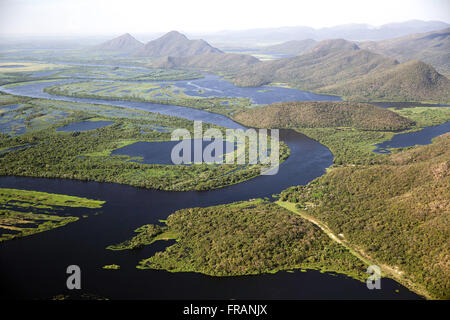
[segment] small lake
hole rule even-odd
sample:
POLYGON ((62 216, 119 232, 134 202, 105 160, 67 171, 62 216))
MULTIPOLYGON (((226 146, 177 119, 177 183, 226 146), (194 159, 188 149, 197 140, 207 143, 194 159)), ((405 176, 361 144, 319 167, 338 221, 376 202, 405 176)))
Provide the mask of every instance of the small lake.
MULTIPOLYGON (((144 142, 140 141, 132 144, 112 151, 110 155, 127 155, 133 157, 142 157, 142 160, 135 160, 136 162, 150 164, 173 165, 171 154, 175 146, 181 142, 178 141, 144 142)), ((234 143, 228 142, 222 140, 218 141, 215 140, 209 141, 197 139, 186 140, 182 143, 187 143, 193 147, 190 150, 189 158, 193 163, 194 159, 195 146, 201 146, 200 152, 202 152, 206 147, 212 143, 218 143, 222 149, 218 148, 217 152, 210 152, 214 162, 218 161, 223 158, 224 153, 228 150, 235 150, 236 146, 234 143)), ((180 157, 186 156, 181 151, 180 153, 180 157)), ((182 163, 186 165, 191 163, 182 163)))
POLYGON ((113 121, 81 121, 77 122, 74 122, 64 126, 57 129, 57 131, 69 132, 82 131, 88 131, 103 127, 110 125, 114 123, 113 121))
POLYGON ((375 145, 377 147, 373 152, 380 153, 390 153, 389 148, 395 148, 408 147, 416 145, 426 145, 431 143, 433 138, 443 134, 450 131, 450 122, 446 122, 446 123, 434 126, 427 127, 419 131, 412 132, 395 135, 391 140, 380 143, 375 145))

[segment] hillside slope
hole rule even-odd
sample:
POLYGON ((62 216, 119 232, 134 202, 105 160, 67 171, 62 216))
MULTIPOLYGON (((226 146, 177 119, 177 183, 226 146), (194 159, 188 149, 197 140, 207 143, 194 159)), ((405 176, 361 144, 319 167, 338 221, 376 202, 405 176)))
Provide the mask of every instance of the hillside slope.
POLYGON ((219 49, 213 47, 203 40, 190 40, 184 35, 176 31, 172 31, 155 40, 149 42, 141 49, 135 52, 136 56, 154 57, 175 56, 175 57, 182 56, 190 56, 208 53, 222 53, 219 49))
POLYGON ((255 65, 243 70, 234 76, 233 80, 237 85, 244 86, 258 86, 274 82, 284 82, 292 84, 303 89, 315 89, 338 82, 352 79, 356 77, 366 75, 368 73, 391 68, 397 64, 395 60, 361 49, 354 43, 341 39, 335 39, 322 41, 310 49, 295 57, 280 59, 275 61, 265 62, 255 65))
POLYGON ((184 57, 177 57, 167 56, 156 60, 150 63, 149 66, 157 68, 185 68, 206 69, 212 71, 227 71, 232 72, 260 62, 258 59, 252 56, 244 54, 228 53, 208 53, 199 55, 184 57))
POLYGON ((116 52, 131 53, 144 47, 144 44, 140 42, 128 33, 127 33, 120 36, 96 46, 91 49, 92 51, 107 52, 116 52))
POLYGON ((417 60, 413 60, 396 66, 391 69, 374 73, 352 80, 320 88, 318 92, 337 94, 356 101, 379 100, 418 101, 433 101, 445 103, 450 103, 450 80, 440 74, 431 66, 417 60))
POLYGON ((319 127, 351 127, 359 129, 372 130, 397 130, 404 129, 413 125, 413 122, 391 111, 382 108, 367 104, 350 102, 285 102, 281 103, 277 103, 263 107, 257 107, 239 112, 233 115, 233 119, 247 126, 267 128, 287 128, 304 127, 308 128, 319 127))
POLYGON ((317 43, 315 40, 311 39, 307 39, 303 40, 293 40, 274 45, 263 47, 260 50, 264 52, 273 53, 287 54, 292 55, 297 55, 313 46, 317 43))
POLYGON ((336 168, 306 186, 294 187, 282 192, 281 200, 297 203, 297 208, 325 224, 343 241, 379 265, 393 277, 414 290, 430 298, 450 299, 450 260, 448 247, 450 200, 450 132, 435 139, 432 145, 418 147, 390 155, 387 164, 367 166, 351 166, 336 168))
POLYGON ((437 71, 446 75, 450 75, 450 28, 447 29, 425 33, 414 34, 398 38, 376 42, 372 41, 361 43, 359 47, 391 57, 403 62, 411 60, 418 59, 432 65, 437 71))

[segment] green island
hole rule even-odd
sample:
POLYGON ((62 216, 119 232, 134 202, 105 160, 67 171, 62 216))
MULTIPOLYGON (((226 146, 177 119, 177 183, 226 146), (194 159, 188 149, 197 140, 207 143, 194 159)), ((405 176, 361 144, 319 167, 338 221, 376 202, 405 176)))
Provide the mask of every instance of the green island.
MULTIPOLYGON (((291 128, 309 137, 318 141, 328 147, 334 155, 334 162, 333 167, 343 165, 367 164, 376 163, 385 159, 384 155, 374 153, 374 144, 391 139, 395 134, 412 130, 420 130, 415 122, 416 118, 403 117, 397 110, 387 110, 369 104, 349 102, 289 102, 287 103, 278 103, 263 107, 244 110, 233 115, 233 119, 245 125, 272 128, 291 128)), ((439 123, 445 122, 445 117, 440 113, 439 108, 435 108, 434 114, 439 123)))
POLYGON ((17 238, 31 235, 61 227, 79 219, 77 216, 70 216, 65 213, 65 208, 86 208, 84 214, 95 212, 95 209, 101 208, 105 202, 99 200, 95 200, 79 197, 66 195, 24 190, 0 188, 0 242, 17 238))
POLYGON ((324 233, 311 223, 275 204, 261 199, 253 200, 212 207, 183 209, 175 212, 168 217, 165 226, 153 225, 146 225, 136 230, 138 235, 118 245, 108 246, 110 250, 132 249, 164 239, 175 239, 176 243, 147 259, 142 260, 137 267, 141 269, 163 269, 172 272, 197 272, 217 276, 226 276, 268 273, 274 273, 282 270, 303 269, 314 269, 347 274, 361 280, 366 278, 365 271, 367 266, 351 254, 342 246, 331 241, 324 233))
POLYGON ((103 269, 108 270, 119 270, 120 268, 120 266, 115 264, 110 264, 112 265, 106 265, 102 267, 103 269))
MULTIPOLYGON (((198 79, 203 77, 200 73, 191 71, 150 68, 138 65, 134 68, 126 67, 91 65, 79 65, 64 64, 64 62, 74 62, 73 61, 55 61, 55 63, 35 62, 0 62, 0 85, 12 83, 19 83, 25 81, 37 81, 45 79, 59 80, 70 79, 110 80, 142 82, 143 81, 168 81, 198 79), (18 65, 18 67, 1 69, 2 67, 18 65)), ((108 61, 112 64, 116 64, 118 61, 108 61)), ((93 63, 91 61, 86 63, 93 63)))
POLYGON ((146 245, 149 245, 156 241, 161 240, 165 240, 176 239, 177 235, 171 231, 165 230, 168 228, 164 228, 158 225, 148 224, 150 225, 144 225, 136 229, 135 232, 137 235, 130 239, 118 244, 108 246, 107 249, 116 251, 121 250, 127 250, 136 249, 146 245))
MULTIPOLYGON (((50 86, 44 89, 45 92, 54 95, 67 96, 71 97, 100 99, 109 100, 123 100, 175 105, 193 108, 225 115, 229 115, 238 110, 246 107, 252 104, 250 98, 218 97, 207 97, 187 95, 182 87, 177 87, 175 83, 155 83, 123 82, 115 81, 114 83, 97 81, 84 81, 80 82, 50 86)), ((201 90, 197 93, 204 94, 201 90)))

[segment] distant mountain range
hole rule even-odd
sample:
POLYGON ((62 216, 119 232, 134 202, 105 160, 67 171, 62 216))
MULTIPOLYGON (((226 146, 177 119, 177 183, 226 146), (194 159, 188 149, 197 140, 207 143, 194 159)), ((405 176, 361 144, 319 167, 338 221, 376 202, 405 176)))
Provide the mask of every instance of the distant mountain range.
POLYGON ((143 48, 144 44, 139 41, 132 36, 128 32, 122 35, 111 40, 105 42, 99 45, 95 46, 91 49, 92 51, 107 52, 130 53, 136 52, 138 50, 143 48))
POLYGON ((365 24, 349 24, 332 27, 317 29, 305 26, 271 28, 230 31, 223 31, 210 34, 201 35, 202 38, 213 43, 233 43, 247 45, 251 45, 269 43, 278 43, 293 40, 297 40, 312 39, 317 41, 338 38, 342 38, 355 41, 382 40, 403 36, 414 33, 423 33, 450 27, 449 24, 439 21, 430 21, 413 20, 404 22, 387 24, 377 27, 372 26, 365 24))
POLYGON ((276 46, 268 47, 264 50, 285 50, 285 52, 300 52, 297 56, 262 62, 250 55, 233 53, 225 53, 202 40, 190 40, 184 35, 176 31, 172 31, 144 45, 128 34, 118 37, 93 48, 98 51, 126 53, 130 55, 151 58, 149 66, 156 68, 190 68, 201 70, 226 72, 235 84, 242 86, 259 86, 275 82, 287 83, 301 89, 343 96, 347 99, 361 101, 391 99, 389 100, 450 102, 450 81, 431 66, 419 60, 409 60, 419 58, 432 63, 442 70, 449 70, 449 29, 376 42, 363 42, 359 44, 343 39, 324 40, 317 43, 313 40, 292 41, 276 46))
POLYGON ((198 40, 190 40, 184 35, 176 31, 172 31, 155 40, 148 42, 144 47, 137 51, 136 51, 134 55, 139 56, 154 57, 173 56, 177 57, 186 56, 191 56, 210 53, 222 53, 222 51, 209 45, 206 41, 200 39, 198 40))
POLYGON ((274 45, 262 47, 259 50, 264 52, 291 55, 297 55, 315 45, 317 41, 310 39, 306 39, 304 40, 293 40, 281 43, 281 44, 274 45))
POLYGON ((167 56, 181 57, 184 56, 192 56, 209 53, 222 53, 222 51, 213 47, 203 40, 190 40, 184 35, 176 31, 172 31, 159 38, 151 41, 145 44, 141 43, 128 33, 125 34, 94 47, 90 50, 101 52, 107 52, 128 53, 137 56, 156 58, 167 56))
POLYGON ((440 74, 431 66, 420 61, 411 61, 401 64, 396 60, 361 48, 353 42, 341 39, 321 41, 313 47, 297 56, 268 62, 263 62, 250 66, 234 75, 233 80, 237 85, 246 86, 258 86, 274 82, 285 82, 305 90, 313 90, 320 93, 337 94, 351 100, 365 101, 372 100, 427 101, 450 102, 450 81, 444 76, 440 74))
POLYGON ((372 41, 359 44, 360 47, 365 49, 392 57, 402 62, 415 59, 419 59, 434 66, 438 71, 447 75, 450 75, 450 28, 445 28, 447 29, 425 33, 414 34, 393 39, 375 42, 372 41))
POLYGON ((316 89, 326 85, 330 85, 340 81, 349 80, 355 77, 365 75, 375 70, 386 70, 394 66, 399 63, 393 59, 365 50, 361 50, 355 43, 341 39, 321 41, 313 47, 297 56, 266 62, 259 63, 241 71, 234 79, 236 84, 244 86, 257 86, 267 84, 273 82, 282 82, 294 84, 304 89, 316 89))
POLYGON ((213 47, 203 40, 190 40, 184 35, 176 31, 171 31, 163 36, 144 45, 128 34, 126 34, 105 42, 91 49, 98 52, 107 52, 126 53, 135 56, 154 58, 154 60, 148 65, 157 68, 174 68, 185 67, 218 71, 234 71, 256 63, 261 62, 253 56, 243 54, 225 53, 218 49, 213 47))

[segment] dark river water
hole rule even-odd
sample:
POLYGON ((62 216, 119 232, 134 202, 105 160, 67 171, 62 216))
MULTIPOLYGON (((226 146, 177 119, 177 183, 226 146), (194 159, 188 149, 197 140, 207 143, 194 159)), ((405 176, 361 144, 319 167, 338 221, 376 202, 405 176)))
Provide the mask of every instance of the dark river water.
MULTIPOLYGON (((278 174, 271 176, 261 176, 245 182, 215 190, 200 192, 168 192, 136 188, 124 185, 57 179, 47 179, 20 177, 0 177, 0 187, 16 188, 73 195, 107 201, 100 215, 93 215, 64 227, 11 241, 0 243, 0 298, 48 298, 60 293, 71 294, 66 288, 66 267, 73 264, 80 266, 82 277, 82 291, 114 299, 419 299, 420 297, 391 279, 382 279, 382 290, 368 290, 365 284, 345 276, 315 271, 302 272, 298 271, 251 276, 229 277, 213 277, 195 273, 171 273, 164 271, 135 269, 138 262, 163 249, 168 243, 161 241, 137 250, 114 251, 106 250, 107 246, 131 238, 133 230, 144 224, 156 223, 178 209, 192 207, 203 207, 262 197, 269 197, 290 186, 304 184, 325 173, 326 168, 332 164, 333 157, 330 151, 318 142, 291 130, 280 130, 280 138, 291 148, 291 155, 280 167, 278 174), (117 264, 121 266, 120 270, 102 270, 105 264, 117 264)), ((110 101, 56 97, 61 100, 97 103, 143 109, 235 128, 242 127, 226 117, 198 110, 166 105, 157 105, 139 102, 110 101)), ((54 84, 49 82, 11 88, 5 91, 16 94, 36 97, 55 98, 42 92, 43 87, 54 84)))
POLYGON ((432 139, 438 136, 450 131, 450 121, 442 124, 433 126, 427 127, 419 131, 400 134, 395 135, 392 139, 375 145, 377 147, 373 152, 382 153, 390 153, 389 148, 394 148, 407 147, 417 145, 424 145, 432 143, 432 139))

